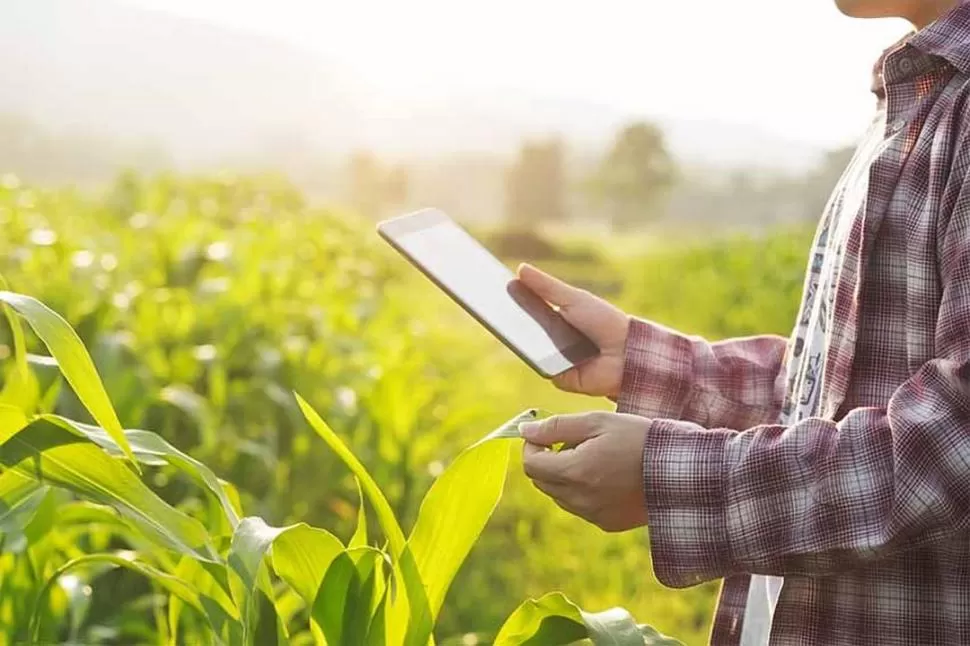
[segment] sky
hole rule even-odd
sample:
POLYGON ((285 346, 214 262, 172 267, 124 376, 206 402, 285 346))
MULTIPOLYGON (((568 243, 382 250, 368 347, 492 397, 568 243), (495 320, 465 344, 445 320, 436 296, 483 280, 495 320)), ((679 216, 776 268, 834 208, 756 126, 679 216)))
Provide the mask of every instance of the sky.
POLYGON ((414 105, 432 98, 524 91, 565 98, 578 98, 649 116, 749 124, 781 136, 820 145, 841 145, 861 132, 875 104, 869 90, 871 67, 880 53, 909 29, 903 21, 860 21, 841 16, 831 0, 524 0, 340 0, 124 0, 132 3, 274 37, 318 53, 344 74, 376 89, 384 101, 414 105))

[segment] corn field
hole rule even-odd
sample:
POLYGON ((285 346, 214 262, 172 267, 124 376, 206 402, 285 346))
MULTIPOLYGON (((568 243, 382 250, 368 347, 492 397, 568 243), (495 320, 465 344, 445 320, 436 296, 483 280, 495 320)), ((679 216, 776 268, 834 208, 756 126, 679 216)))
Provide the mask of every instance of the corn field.
MULTIPOLYGON (((26 186, 9 175, 0 181, 0 274, 5 277, 0 349, 0 644, 565 644, 569 643, 656 644, 704 642, 716 586, 666 591, 651 576, 646 538, 638 533, 610 537, 561 512, 529 487, 517 469, 516 415, 524 409, 579 410, 603 404, 564 396, 541 383, 432 288, 418 281, 354 216, 313 209, 283 182, 272 178, 121 178, 104 196, 26 186)), ((800 279, 802 239, 785 234, 767 243, 771 282, 728 291, 695 251, 631 261, 616 270, 630 286, 620 299, 630 307, 710 335, 742 333, 761 321, 751 313, 773 303, 781 326, 800 279), (706 297, 705 307, 686 305, 673 279, 644 287, 647 277, 672 266, 706 297)), ((743 253, 731 254, 731 244, 722 248, 722 263, 744 278, 743 253)))

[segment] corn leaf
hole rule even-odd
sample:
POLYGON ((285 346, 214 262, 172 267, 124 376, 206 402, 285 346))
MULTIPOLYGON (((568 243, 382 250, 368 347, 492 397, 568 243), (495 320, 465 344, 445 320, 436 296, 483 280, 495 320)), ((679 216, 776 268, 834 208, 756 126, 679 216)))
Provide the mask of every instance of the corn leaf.
POLYGON ((474 447, 489 441, 497 439, 520 439, 521 435, 519 428, 522 423, 538 419, 540 412, 536 409, 527 409, 501 425, 474 444, 470 448, 474 447))
POLYGON ((385 556, 380 552, 371 548, 354 548, 348 550, 356 564, 358 585, 356 589, 356 594, 349 597, 345 608, 344 627, 344 635, 348 643, 357 644, 365 643, 372 618, 385 589, 383 566, 385 556))
POLYGON ((581 611, 581 615, 590 637, 596 646, 642 646, 644 642, 643 633, 629 612, 621 608, 613 608, 602 612, 594 613, 581 611))
POLYGON ((387 622, 386 615, 386 611, 388 596, 388 590, 386 586, 384 591, 380 596, 378 603, 371 618, 366 637, 363 643, 366 646, 386 646, 387 642, 386 637, 386 628, 387 622))
MULTIPOLYGON (((184 473, 218 500, 224 514, 232 529, 239 524, 238 505, 230 500, 224 483, 205 465, 179 450, 153 432, 141 430, 124 430, 125 435, 136 459, 143 464, 152 466, 171 465, 184 473)), ((57 424, 90 440, 115 457, 123 456, 122 449, 104 429, 53 415, 43 415, 42 418, 57 424)))
POLYGON ((359 479, 355 477, 355 482, 358 493, 358 508, 357 523, 355 531, 348 544, 349 548, 366 546, 368 543, 367 524, 364 494, 359 479))
POLYGON ((659 646, 674 646, 680 643, 675 641, 661 641, 645 642, 645 637, 651 629, 645 626, 638 626, 627 611, 617 608, 598 613, 585 612, 560 593, 556 592, 524 602, 506 621, 495 640, 495 646, 564 646, 588 637, 596 646, 659 646))
POLYGON ((538 599, 530 599, 521 604, 504 623, 495 640, 495 646, 555 646, 569 644, 588 637, 581 611, 561 593, 550 593, 538 599))
POLYGON ((44 500, 48 488, 25 476, 13 471, 0 472, 0 553, 21 553, 27 546, 26 528, 44 500))
POLYGON ((344 546, 337 538, 327 531, 311 527, 305 524, 298 524, 279 534, 272 543, 272 563, 274 571, 302 598, 308 608, 312 607, 326 572, 335 558, 344 551, 344 546))
MULTIPOLYGON (((22 325, 20 321, 8 305, 0 305, 8 324, 13 342, 14 365, 7 375, 3 390, 0 393, 0 403, 15 406, 27 411, 32 410, 39 393, 37 382, 28 365, 26 347, 22 325)), ((5 281, 0 277, 0 289, 5 291, 7 287, 5 281)))
POLYGON ((336 434, 316 412, 298 393, 294 395, 303 414, 311 426, 353 473, 360 483, 363 491, 373 506, 379 522, 387 538, 391 555, 396 561, 406 547, 404 533, 397 521, 390 505, 377 484, 357 458, 336 434))
POLYGON ((417 616, 413 613, 408 643, 417 646, 426 644, 447 592, 458 570, 484 529, 500 498, 504 487, 510 454, 510 448, 507 442, 490 441, 477 444, 462 452, 434 483, 421 505, 415 526, 408 542, 425 588, 427 599, 427 616, 417 616))
POLYGON ((337 645, 347 643, 343 638, 345 609, 350 598, 356 595, 359 582, 354 561, 346 551, 342 551, 334 560, 327 570, 312 608, 311 621, 321 630, 327 644, 337 645))
POLYGON ((38 643, 41 626, 39 620, 42 603, 51 587, 56 584, 59 578, 75 568, 94 565, 98 566, 123 567, 146 577, 200 613, 203 617, 208 618, 197 594, 189 584, 179 578, 161 571, 150 565, 115 554, 92 554, 73 559, 61 566, 49 577, 40 591, 39 596, 29 623, 34 643, 38 643))
MULTIPOLYGON (((172 574, 192 586, 198 595, 200 602, 206 611, 209 622, 213 629, 212 636, 216 643, 231 646, 242 643, 243 633, 238 610, 233 601, 220 582, 211 571, 215 566, 206 567, 191 557, 183 556, 172 574)), ((182 643, 178 639, 177 629, 184 604, 177 595, 170 595, 168 620, 171 646, 176 646, 182 643)))
POLYGON ((644 641, 644 646, 684 646, 682 642, 669 636, 663 634, 651 626, 642 624, 638 626, 644 641))
POLYGON ((13 406, 4 404, 0 404, 0 445, 21 430, 28 422, 27 418, 22 410, 13 406))
POLYGON ((404 643, 409 624, 415 623, 410 618, 422 620, 421 627, 414 629, 419 634, 424 632, 423 624, 430 622, 427 598, 414 556, 405 541, 404 535, 386 498, 376 483, 359 460, 303 398, 295 394, 297 402, 303 414, 312 427, 360 481, 362 490, 373 507, 379 523, 385 534, 394 568, 394 574, 404 585, 405 595, 397 595, 387 613, 387 640, 392 643, 404 643))
POLYGON ((86 499, 112 506, 149 537, 168 548, 204 561, 217 562, 218 558, 209 542, 208 534, 199 522, 167 504, 153 492, 124 464, 84 438, 47 419, 36 419, 0 446, 0 465, 28 478, 70 490, 86 499))
MULTIPOLYGON (((222 613, 228 618, 236 621, 240 619, 237 609, 233 601, 216 579, 211 573, 196 560, 188 556, 183 556, 174 570, 174 576, 188 582, 197 593, 203 606, 211 609, 211 604, 217 605, 222 613)), ((210 615, 215 614, 210 611, 210 615)))
POLYGON ((341 551, 332 562, 327 570, 312 607, 311 622, 320 628, 328 644, 364 644, 376 605, 375 600, 378 588, 377 580, 382 577, 383 554, 374 548, 360 547, 341 551))
POLYGON ((266 622, 259 623, 259 599, 256 598, 258 585, 266 585, 260 582, 261 567, 264 557, 272 545, 274 540, 289 528, 285 527, 281 528, 269 526, 259 517, 247 517, 240 522, 233 534, 228 557, 228 563, 231 571, 235 576, 230 575, 230 588, 233 599, 240 611, 243 627, 243 640, 245 644, 256 643, 258 625, 266 626, 266 622))
POLYGON ((57 362, 64 377, 91 415, 118 444, 138 470, 134 457, 119 420, 91 358, 75 331, 61 316, 36 299, 7 291, 0 291, 0 301, 8 305, 27 321, 57 362))

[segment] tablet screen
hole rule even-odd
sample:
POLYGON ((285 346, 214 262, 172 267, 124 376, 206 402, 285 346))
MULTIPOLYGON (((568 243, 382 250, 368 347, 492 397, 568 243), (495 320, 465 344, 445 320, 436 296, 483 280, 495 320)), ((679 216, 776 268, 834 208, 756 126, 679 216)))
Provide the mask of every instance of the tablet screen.
POLYGON ((553 308, 514 278, 513 272, 461 227, 438 211, 424 211, 410 218, 427 214, 424 218, 396 231, 384 231, 399 249, 504 342, 544 373, 556 374, 597 353, 594 345, 582 334, 566 322, 553 308))

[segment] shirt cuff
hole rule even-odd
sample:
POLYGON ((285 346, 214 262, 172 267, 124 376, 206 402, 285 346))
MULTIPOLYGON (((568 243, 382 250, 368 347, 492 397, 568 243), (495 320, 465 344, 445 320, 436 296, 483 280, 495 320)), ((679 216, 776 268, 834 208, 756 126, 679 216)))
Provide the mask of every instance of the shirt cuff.
POLYGON ((690 399, 693 381, 693 350, 691 340, 685 336, 654 323, 635 318, 630 321, 626 346, 622 382, 617 401, 617 412, 633 414, 644 417, 681 419, 690 399))
POLYGON ((645 438, 643 475, 649 537, 653 566, 658 580, 667 587, 684 588, 732 574, 734 560, 729 541, 726 500, 728 465, 728 445, 735 432, 722 430, 710 431, 694 424, 664 419, 651 421, 645 438))

